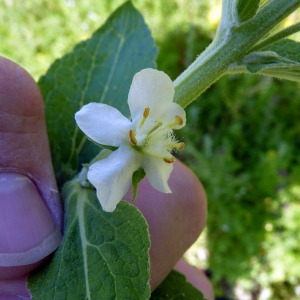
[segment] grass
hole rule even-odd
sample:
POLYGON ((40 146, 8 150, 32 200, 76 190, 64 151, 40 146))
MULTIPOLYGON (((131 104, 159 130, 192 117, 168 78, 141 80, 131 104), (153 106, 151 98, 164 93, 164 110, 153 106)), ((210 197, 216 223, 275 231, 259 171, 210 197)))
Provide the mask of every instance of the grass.
MULTIPOLYGON (((0 35, 2 39, 0 46, 0 54, 19 63, 37 80, 44 73, 55 59, 60 57, 72 49, 75 44, 80 41, 86 39, 98 28, 103 24, 109 15, 120 5, 127 1, 123 0, 103 1, 89 0, 82 2, 71 0, 61 0, 57 1, 37 0, 26 1, 16 0, 3 0, 1 3, 0 17, 2 21, 0 25, 0 35)), ((143 14, 145 19, 153 33, 155 39, 161 45, 169 32, 173 32, 180 28, 187 32, 189 25, 188 20, 198 26, 203 26, 206 22, 205 15, 210 9, 206 1, 200 2, 196 0, 179 0, 167 3, 163 1, 139 0, 134 0, 133 3, 143 14), (204 13, 199 16, 199 10, 204 13), (160 28, 164 28, 163 32, 160 28)), ((213 24, 209 26, 205 26, 206 30, 210 30, 216 26, 213 24)), ((215 0, 210 3, 212 4, 220 1, 215 0)))
MULTIPOLYGON (((207 91, 187 109, 188 125, 181 133, 184 137, 186 146, 182 159, 192 168, 205 185, 209 202, 209 215, 207 228, 204 236, 188 254, 196 265, 208 267, 212 273, 212 279, 217 295, 240 298, 257 299, 255 295, 260 295, 261 299, 296 299, 295 287, 300 285, 298 266, 300 233, 300 160, 299 156, 300 138, 300 101, 299 84, 252 76, 233 76, 223 78, 207 91)), ((55 59, 72 49, 75 43, 87 38, 102 24, 111 12, 121 4, 124 0, 104 1, 87 0, 79 3, 74 0, 58 1, 35 0, 29 1, 6 0, 2 2, 0 32, 1 37, 0 54, 20 64, 38 79, 55 59)), ((208 44, 214 35, 220 1, 177 0, 173 2, 144 0, 134 0, 134 4, 142 13, 160 49, 157 61, 158 67, 175 79, 208 44)))

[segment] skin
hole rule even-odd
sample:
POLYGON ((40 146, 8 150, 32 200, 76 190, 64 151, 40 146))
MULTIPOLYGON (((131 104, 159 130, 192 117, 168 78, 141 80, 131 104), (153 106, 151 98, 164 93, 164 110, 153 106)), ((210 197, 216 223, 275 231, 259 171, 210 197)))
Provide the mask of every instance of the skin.
MULTIPOLYGON (((143 213, 148 222, 151 241, 150 255, 151 263, 151 279, 150 283, 153 289, 158 285, 169 272, 187 249, 197 238, 205 226, 206 218, 206 197, 203 188, 194 174, 184 165, 180 162, 176 161, 173 171, 169 180, 169 184, 172 191, 172 194, 165 194, 153 189, 147 179, 143 180, 139 186, 138 194, 134 203, 143 213), (145 199, 145 194, 148 199, 145 199)), ((131 191, 125 197, 126 201, 131 201, 131 191)))
MULTIPOLYGON (((62 207, 54 176, 45 125, 43 101, 39 89, 30 75, 16 64, 4 58, 0 58, 0 207, 0 299, 29 299, 30 295, 26 287, 27 274, 42 262, 59 244, 63 227, 63 214, 62 207), (6 264, 6 253, 12 254, 17 263, 12 266, 6 264), (40 250, 38 255, 30 254, 30 264, 27 255, 33 249, 40 250), (42 242, 46 240, 51 241, 45 246, 42 242)), ((157 286, 180 259, 184 253, 197 238, 205 226, 206 218, 206 196, 201 184, 193 173, 177 160, 169 182, 173 194, 163 194, 153 189, 146 179, 142 181, 137 198, 134 204, 141 210, 148 222, 151 241, 150 257, 151 267, 151 286, 152 290, 157 286)), ((206 289, 211 290, 209 283, 200 288, 206 293, 206 289)), ((125 198, 130 201, 130 190, 125 198)))

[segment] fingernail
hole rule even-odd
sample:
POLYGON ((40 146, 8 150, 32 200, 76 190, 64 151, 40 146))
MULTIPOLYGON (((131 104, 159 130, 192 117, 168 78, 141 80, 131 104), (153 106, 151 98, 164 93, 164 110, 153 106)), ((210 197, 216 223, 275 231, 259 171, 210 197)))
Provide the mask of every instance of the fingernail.
POLYGON ((21 266, 35 263, 41 260, 55 250, 60 244, 62 237, 60 232, 53 218, 40 195, 40 194, 33 182, 27 177, 21 174, 15 173, 0 173, 0 267, 21 266))

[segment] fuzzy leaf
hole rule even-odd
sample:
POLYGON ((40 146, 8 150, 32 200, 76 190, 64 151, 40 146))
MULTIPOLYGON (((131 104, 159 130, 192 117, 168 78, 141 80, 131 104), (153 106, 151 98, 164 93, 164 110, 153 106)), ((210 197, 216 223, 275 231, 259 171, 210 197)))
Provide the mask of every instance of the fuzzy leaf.
POLYGON ((272 51, 278 54, 279 56, 284 57, 290 60, 300 63, 300 43, 296 41, 289 39, 284 39, 269 46, 263 49, 263 50, 267 50, 272 51))
POLYGON ((149 299, 150 294, 149 277, 149 261, 148 252, 150 245, 146 222, 142 215, 134 206, 122 201, 113 213, 107 213, 102 210, 96 197, 94 190, 81 187, 79 181, 74 180, 66 184, 63 190, 65 201, 66 220, 64 238, 62 244, 56 252, 50 262, 30 274, 28 285, 33 300, 38 299, 48 300, 57 299, 138 299, 149 299))
POLYGON ((88 140, 77 127, 74 118, 75 112, 79 110, 81 106, 90 102, 102 102, 115 107, 125 115, 129 115, 127 100, 129 88, 134 74, 144 68, 150 67, 154 68, 157 51, 150 33, 140 13, 133 7, 131 3, 127 2, 114 13, 100 29, 95 32, 91 38, 78 44, 72 51, 53 63, 47 73, 38 81, 45 101, 46 113, 46 120, 53 162, 57 179, 60 186, 65 182, 71 179, 81 168, 81 164, 89 162, 98 153, 99 148, 88 140))
POLYGON ((201 292, 189 283, 186 280, 185 276, 177 271, 173 270, 169 274, 166 278, 155 290, 152 294, 150 300, 161 300, 165 299, 182 300, 186 299, 187 300, 205 300, 205 299, 201 292))
POLYGON ((282 40, 264 49, 263 51, 253 52, 247 55, 241 60, 235 64, 231 65, 229 68, 228 73, 238 73, 246 71, 257 74, 262 75, 274 77, 282 79, 286 79, 300 82, 300 43, 290 40, 282 40))

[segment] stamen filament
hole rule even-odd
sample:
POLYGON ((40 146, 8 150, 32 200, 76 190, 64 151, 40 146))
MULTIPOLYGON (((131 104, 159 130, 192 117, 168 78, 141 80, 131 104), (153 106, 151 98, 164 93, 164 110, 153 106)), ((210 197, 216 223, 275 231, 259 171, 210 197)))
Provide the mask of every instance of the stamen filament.
POLYGON ((143 152, 143 153, 153 157, 160 158, 164 160, 167 159, 165 160, 171 161, 173 159, 174 161, 174 158, 172 156, 170 157, 163 156, 163 155, 159 153, 147 151, 144 147, 143 152))
POLYGON ((160 127, 164 124, 161 122, 157 123, 150 131, 149 129, 148 136, 149 136, 160 127))
POLYGON ((166 124, 165 126, 161 127, 163 124, 162 122, 158 123, 154 128, 149 131, 148 136, 152 135, 152 137, 157 134, 161 132, 163 130, 167 129, 171 129, 175 126, 178 125, 182 125, 183 123, 183 119, 179 116, 175 116, 174 120, 170 123, 166 124), (160 126, 160 130, 156 130, 159 128, 160 126), (153 133, 155 134, 152 134, 153 133))

